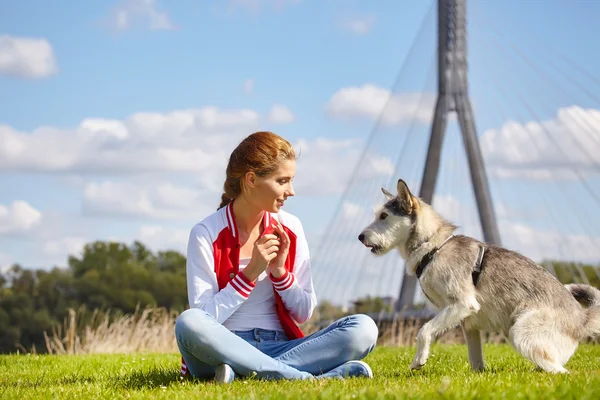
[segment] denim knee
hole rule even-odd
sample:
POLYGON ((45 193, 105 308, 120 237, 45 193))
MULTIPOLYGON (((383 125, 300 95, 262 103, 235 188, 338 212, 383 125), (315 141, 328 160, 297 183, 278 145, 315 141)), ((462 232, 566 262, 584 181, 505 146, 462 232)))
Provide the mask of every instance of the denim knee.
POLYGON ((203 310, 191 308, 184 311, 177 318, 175 325, 175 333, 176 339, 179 343, 184 337, 193 332, 194 336, 202 336, 204 323, 202 322, 209 318, 213 318, 203 310))
POLYGON ((351 325, 355 327, 352 331, 352 333, 349 344, 350 350, 353 353, 357 353, 366 356, 375 347, 379 334, 377 325, 372 318, 364 314, 357 314, 349 317, 351 325))

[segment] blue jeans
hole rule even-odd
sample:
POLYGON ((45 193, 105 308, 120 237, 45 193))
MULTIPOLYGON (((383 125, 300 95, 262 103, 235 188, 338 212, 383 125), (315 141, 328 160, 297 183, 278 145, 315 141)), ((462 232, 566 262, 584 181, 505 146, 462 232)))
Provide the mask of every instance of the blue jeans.
POLYGON ((378 335, 378 329, 375 323, 370 317, 360 314, 344 317, 322 330, 300 339, 289 340, 284 332, 259 329, 244 331, 231 331, 218 322, 209 314, 199 309, 188 309, 179 316, 176 322, 175 331, 177 343, 189 371, 193 376, 204 379, 214 377, 216 367, 224 363, 230 365, 238 376, 252 376, 255 372, 257 377, 267 379, 311 379, 316 375, 327 372, 350 360, 360 360, 372 351, 375 346, 378 335))

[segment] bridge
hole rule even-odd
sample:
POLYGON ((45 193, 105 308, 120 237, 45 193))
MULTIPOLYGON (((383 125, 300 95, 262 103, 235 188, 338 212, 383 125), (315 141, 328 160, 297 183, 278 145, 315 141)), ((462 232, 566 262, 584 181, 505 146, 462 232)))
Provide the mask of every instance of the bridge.
POLYGON ((521 34, 517 39, 496 23, 493 17, 479 12, 476 19, 468 18, 470 4, 463 0, 438 0, 432 2, 400 70, 387 102, 371 132, 350 180, 312 258, 315 287, 320 299, 347 308, 353 301, 368 296, 385 298, 397 311, 414 309, 416 304, 425 302, 414 277, 405 277, 403 261, 395 251, 381 257, 374 257, 357 239, 359 232, 373 219, 373 210, 383 203, 382 186, 394 193, 397 179, 403 178, 414 193, 431 204, 446 218, 459 226, 458 232, 518 251, 544 266, 559 279, 587 283, 600 280, 600 175, 600 78, 547 43, 531 27, 515 26, 513 31, 521 34), (475 74, 487 83, 479 87, 469 85, 469 77, 475 74), (554 261, 563 261, 567 277, 556 272, 554 261), (468 35, 474 28, 478 36, 468 35))

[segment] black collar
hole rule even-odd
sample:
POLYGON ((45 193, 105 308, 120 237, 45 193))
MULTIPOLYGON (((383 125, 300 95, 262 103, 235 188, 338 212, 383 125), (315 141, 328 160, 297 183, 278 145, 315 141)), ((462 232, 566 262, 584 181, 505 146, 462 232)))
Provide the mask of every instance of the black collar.
POLYGON ((416 272, 417 279, 419 279, 427 265, 430 263, 433 257, 441 247, 443 247, 448 241, 454 237, 454 235, 450 235, 439 247, 436 247, 426 254, 423 257, 418 264, 415 272, 416 272))

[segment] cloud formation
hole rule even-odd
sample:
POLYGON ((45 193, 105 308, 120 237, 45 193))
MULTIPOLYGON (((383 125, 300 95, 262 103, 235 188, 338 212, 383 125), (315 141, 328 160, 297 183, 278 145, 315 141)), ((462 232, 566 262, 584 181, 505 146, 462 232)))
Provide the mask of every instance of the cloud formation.
POLYGON ((597 133, 600 132, 600 110, 573 106, 559 109, 554 119, 540 122, 532 121, 524 124, 508 120, 501 128, 485 131, 480 140, 483 155, 492 176, 503 179, 522 178, 537 180, 576 179, 580 176, 586 176, 599 170, 600 162, 600 140, 597 133))
POLYGON ((42 213, 33 207, 28 202, 21 200, 17 200, 6 206, 0 203, 0 235, 12 236, 15 235, 22 235, 32 230, 41 223, 42 217, 42 213))
POLYGON ((0 35, 0 74, 25 79, 37 79, 46 78, 57 73, 58 69, 57 63, 52 46, 47 39, 43 38, 22 37, 18 37, 7 35, 0 35))
POLYGON ((410 122, 415 119, 420 123, 431 124, 436 97, 434 93, 392 93, 388 90, 372 84, 366 84, 359 86, 342 88, 333 94, 326 105, 326 112, 333 118, 349 121, 358 118, 366 118, 374 121, 380 119, 386 126, 392 126, 410 122))

